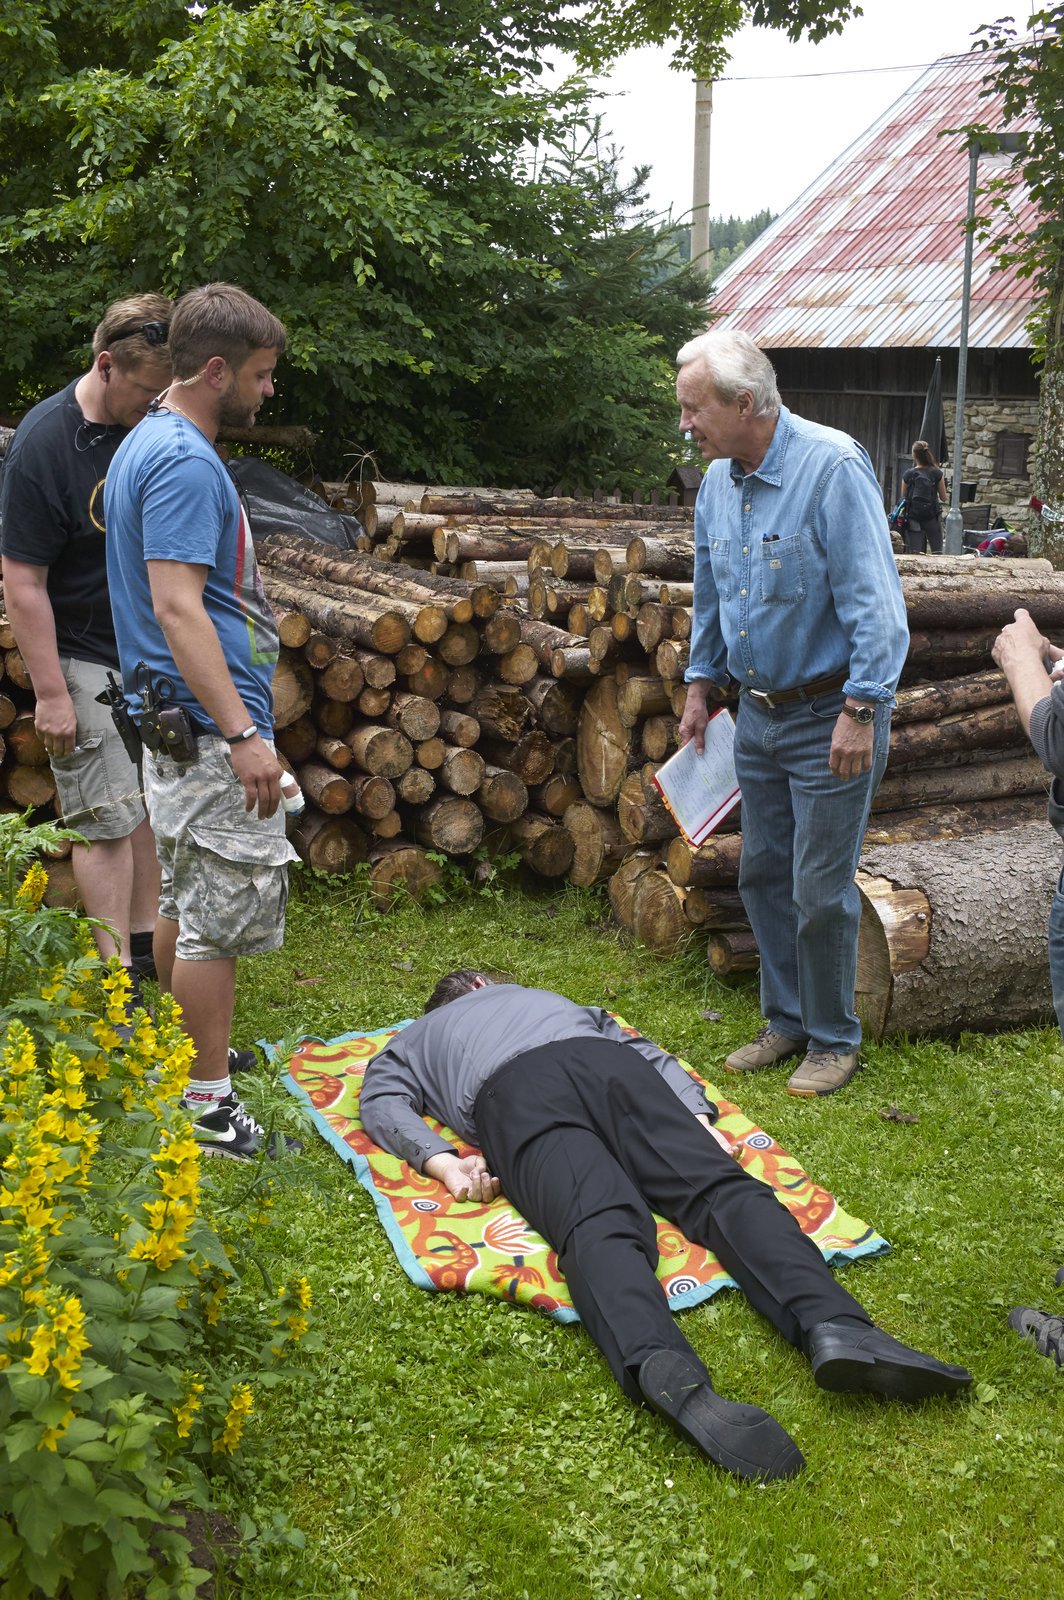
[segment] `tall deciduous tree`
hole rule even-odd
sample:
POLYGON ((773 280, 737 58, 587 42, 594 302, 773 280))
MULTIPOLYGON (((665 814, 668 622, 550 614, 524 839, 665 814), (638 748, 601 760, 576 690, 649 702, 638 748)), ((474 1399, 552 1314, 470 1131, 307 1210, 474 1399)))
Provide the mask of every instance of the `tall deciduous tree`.
MULTIPOLYGON (((993 182, 987 186, 989 203, 1003 215, 1006 226, 992 245, 1002 262, 1032 280, 1035 296, 1030 326, 1035 354, 1043 363, 1039 433, 1036 446, 1035 492, 1055 514, 1035 526, 1032 549, 1064 568, 1064 3, 1047 6, 1030 17, 1025 33, 1020 33, 1008 18, 984 28, 979 44, 989 52, 987 93, 1003 93, 1002 120, 1008 122, 1036 120, 1037 127, 1027 136, 1021 158, 1024 180, 1041 209, 1041 220, 1032 234, 1020 236, 1008 228, 1009 184, 993 182)), ((990 143, 992 131, 980 126, 969 130, 990 143)))
MULTIPOLYGON (((587 90, 578 78, 548 89, 541 82, 543 61, 561 50, 598 66, 631 41, 674 38, 676 17, 650 0, 586 10, 559 0, 524 0, 505 11, 486 0, 336 3, 325 0, 210 0, 191 8, 182 0, 27 0, 0 15, 0 285, 0 405, 12 409, 60 385, 84 356, 86 336, 107 300, 149 286, 175 292, 216 277, 248 286, 284 318, 292 338, 274 418, 305 421, 323 432, 331 471, 344 451, 372 450, 380 470, 412 476, 549 483, 605 475, 646 482, 668 470, 671 352, 702 320, 706 283, 678 265, 664 277, 637 186, 622 188, 589 120, 587 90)), ((688 42, 705 60, 747 16, 796 30, 827 31, 854 8, 847 0, 709 0, 688 42)))

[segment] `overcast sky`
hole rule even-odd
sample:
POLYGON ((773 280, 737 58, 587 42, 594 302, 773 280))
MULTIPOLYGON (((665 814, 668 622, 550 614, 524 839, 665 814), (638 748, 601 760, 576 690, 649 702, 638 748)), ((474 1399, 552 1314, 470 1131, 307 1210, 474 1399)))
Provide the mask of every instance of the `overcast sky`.
MULTIPOLYGON (((1026 0, 863 0, 864 15, 819 45, 793 44, 775 31, 748 28, 736 36, 727 77, 713 87, 710 215, 748 216, 766 208, 778 213, 905 90, 923 67, 943 55, 966 52, 979 25, 1011 13, 1023 27, 1033 8, 1026 0)), ((605 83, 614 97, 603 103, 604 118, 623 154, 622 171, 647 163, 653 167, 649 193, 654 209, 682 218, 691 207, 695 84, 687 77, 669 70, 666 51, 642 50, 627 57, 605 83)))

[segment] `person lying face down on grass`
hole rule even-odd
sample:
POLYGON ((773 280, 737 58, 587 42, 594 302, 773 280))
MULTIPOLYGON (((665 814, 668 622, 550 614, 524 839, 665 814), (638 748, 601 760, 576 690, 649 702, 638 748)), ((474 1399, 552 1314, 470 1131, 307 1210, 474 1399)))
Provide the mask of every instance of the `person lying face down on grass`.
POLYGON ((767 1186, 741 1169, 729 1142, 712 1127, 718 1110, 679 1062, 643 1037, 629 1035, 601 1008, 580 1006, 554 992, 495 981, 468 968, 440 979, 422 1017, 402 1030, 367 1064, 361 1098, 363 1128, 379 1146, 440 1182, 456 1200, 488 1203, 501 1192, 553 1247, 577 1312, 629 1399, 646 1402, 713 1461, 743 1478, 768 1480, 793 1476, 805 1466, 801 1451, 765 1410, 719 1397, 708 1371, 678 1327, 656 1274, 655 1209, 719 1258, 755 1308, 810 1359, 815 1384, 824 1389, 912 1400, 959 1392, 973 1382, 967 1370, 912 1350, 876 1328, 860 1304, 837 1283, 818 1250, 767 1186), (429 1114, 484 1152, 463 1158, 422 1120, 429 1114))

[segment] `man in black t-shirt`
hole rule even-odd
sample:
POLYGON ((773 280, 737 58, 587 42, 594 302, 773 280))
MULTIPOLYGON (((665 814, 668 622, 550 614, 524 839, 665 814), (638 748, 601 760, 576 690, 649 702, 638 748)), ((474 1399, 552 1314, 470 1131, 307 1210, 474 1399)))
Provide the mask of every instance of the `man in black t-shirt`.
POLYGON ((119 661, 107 587, 103 482, 118 446, 171 379, 167 342, 171 302, 159 294, 144 294, 112 303, 94 333, 92 367, 77 380, 33 408, 18 426, 0 473, 0 540, 6 608, 36 695, 35 726, 49 756, 64 816, 90 843, 73 847, 73 870, 84 910, 113 928, 117 938, 98 928, 97 941, 105 957, 116 951, 125 965, 151 972, 151 939, 158 907, 159 866, 140 794, 138 773, 115 730, 108 710, 94 699, 119 661))

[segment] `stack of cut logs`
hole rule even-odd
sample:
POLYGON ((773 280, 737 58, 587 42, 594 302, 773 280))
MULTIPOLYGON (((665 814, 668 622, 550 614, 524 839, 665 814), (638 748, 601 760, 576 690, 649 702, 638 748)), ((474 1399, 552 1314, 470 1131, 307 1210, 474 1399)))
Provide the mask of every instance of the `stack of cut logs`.
MULTIPOLYGON (((367 483, 317 486, 331 505, 356 513, 366 533, 355 553, 275 535, 257 544, 266 591, 278 618, 283 649, 275 680, 276 740, 308 799, 292 841, 311 866, 340 874, 366 861, 381 904, 403 886, 416 895, 439 871, 433 855, 467 857, 482 845, 516 850, 534 872, 587 885, 607 880, 615 916, 645 944, 663 953, 685 948, 693 929, 704 930, 710 966, 721 975, 757 965, 757 950, 737 891, 741 812, 696 852, 680 836, 651 779, 675 746, 689 649, 693 572, 692 511, 680 507, 536 498, 529 492, 367 483)), ((867 1029, 876 1034, 926 1024, 927 993, 906 1010, 898 997, 935 967, 941 1014, 927 1025, 949 1028, 954 1010, 969 1026, 1027 1020, 1046 1004, 1041 908, 1057 842, 1043 821, 1047 777, 1023 736, 989 649, 1000 627, 1024 604, 1047 635, 1064 640, 1064 580, 1047 562, 899 557, 913 643, 897 698, 890 762, 875 803, 859 880, 865 917, 858 990, 867 1029), (1022 882, 1030 940, 1008 926, 1009 968, 1028 965, 1032 994, 1015 977, 996 985, 981 1009, 965 991, 963 946, 939 969, 928 957, 931 924, 983 929, 987 907, 1009 902, 1007 878, 1023 859, 1035 876, 1022 882), (940 861, 950 841, 968 850, 958 904, 932 903, 917 880, 927 840, 940 861)), ((51 781, 42 751, 35 750, 24 669, 9 641, 7 675, 24 690, 14 702, 1 781, 13 803, 40 805, 49 799, 25 788, 51 781)))

